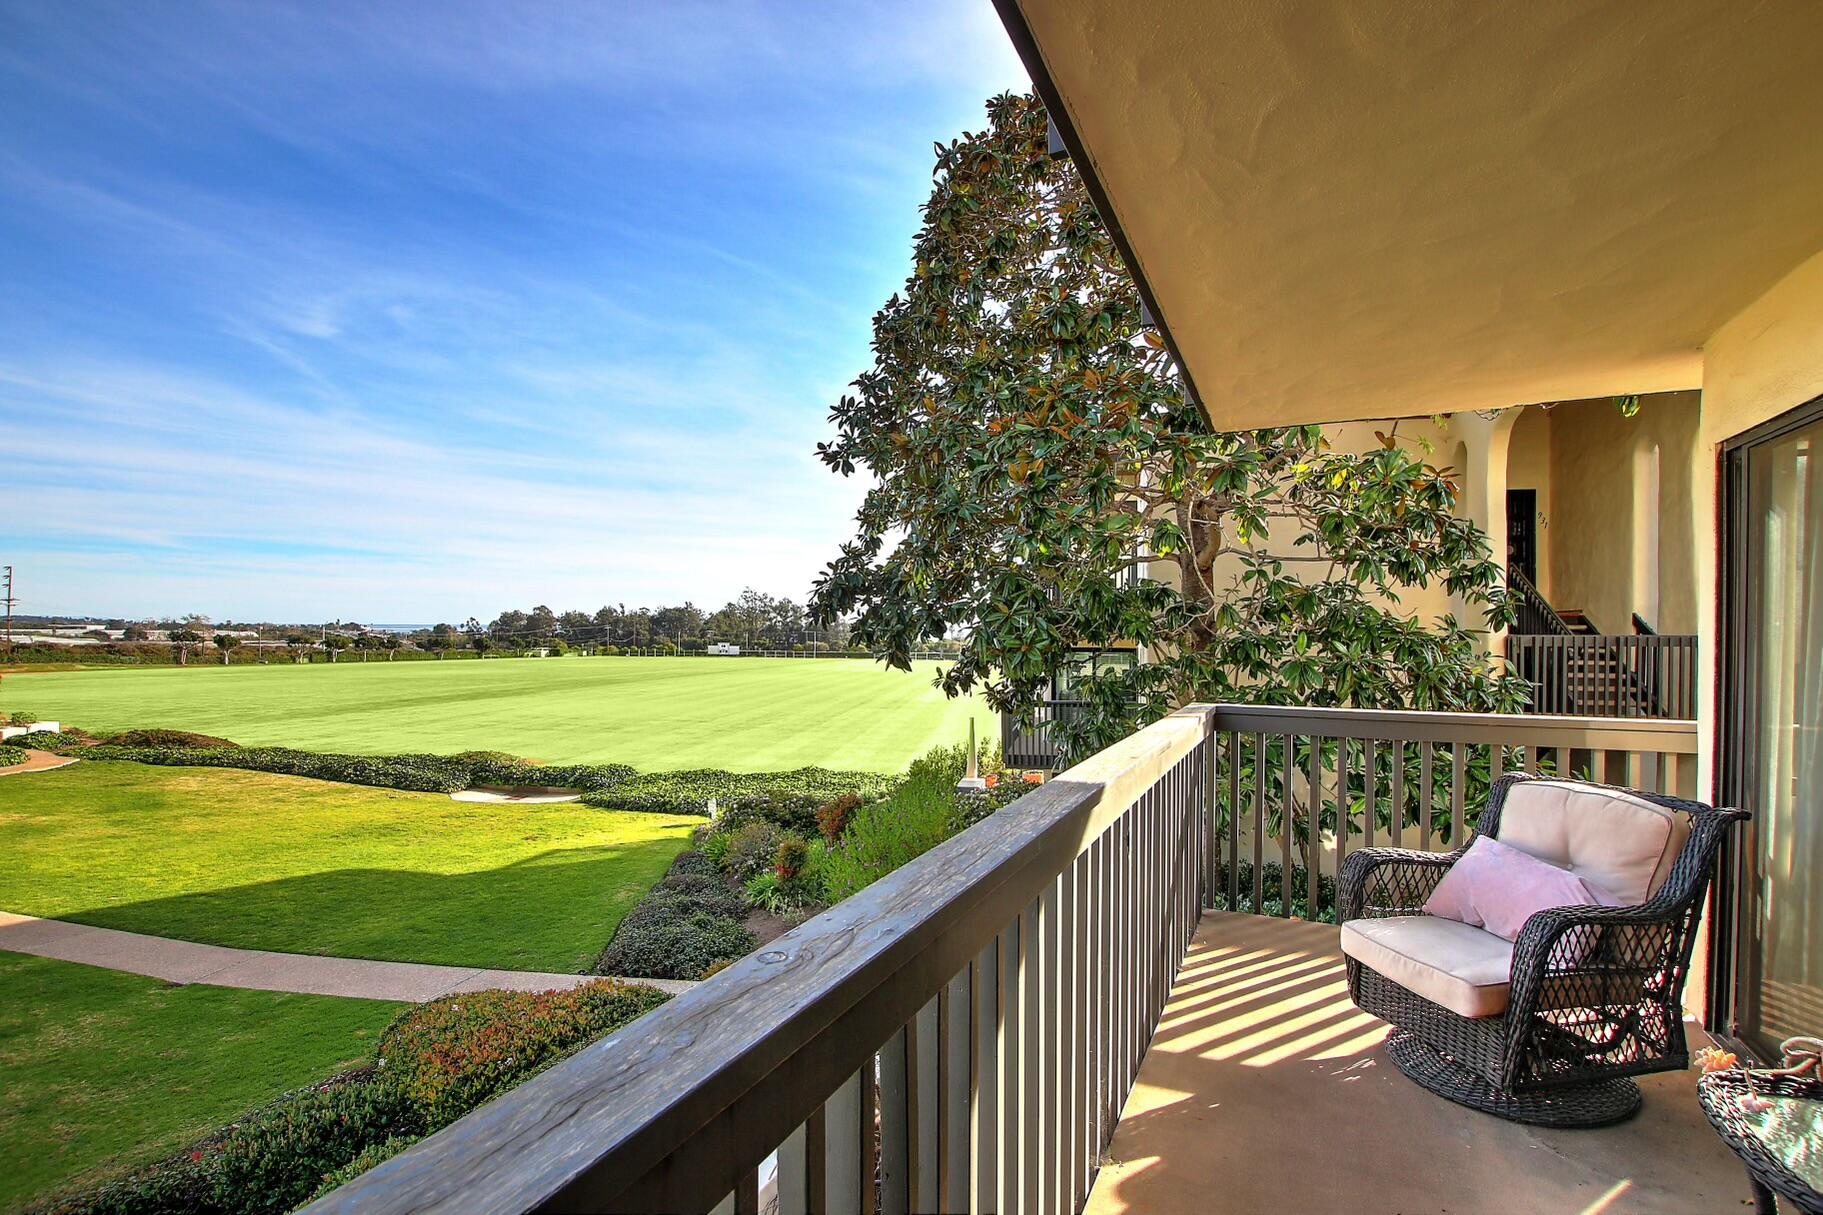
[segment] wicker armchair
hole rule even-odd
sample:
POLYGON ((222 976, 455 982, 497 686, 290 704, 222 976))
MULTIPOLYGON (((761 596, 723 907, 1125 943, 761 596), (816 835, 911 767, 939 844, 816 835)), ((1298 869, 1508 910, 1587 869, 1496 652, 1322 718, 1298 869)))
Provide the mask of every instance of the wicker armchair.
MULTIPOLYGON (((1393 1024, 1388 1053, 1402 1072, 1425 1088, 1465 1105, 1520 1122, 1563 1127, 1600 1126, 1630 1117, 1640 1107, 1640 1090, 1628 1077, 1687 1066, 1680 1005, 1696 930, 1718 845, 1745 813, 1654 794, 1558 780, 1592 792, 1627 795, 1688 816, 1688 834, 1655 891, 1634 907, 1578 906, 1549 909, 1529 917, 1512 948, 1503 1009, 1492 1015, 1467 1015, 1426 998, 1351 955, 1346 962, 1351 996, 1358 1007, 1393 1024)), ((1338 883, 1341 922, 1423 916, 1423 905, 1466 847, 1445 855, 1394 849, 1365 849, 1347 857, 1338 883)), ((1478 830, 1498 839, 1507 796, 1522 782, 1543 778, 1514 773, 1496 781, 1478 830)))

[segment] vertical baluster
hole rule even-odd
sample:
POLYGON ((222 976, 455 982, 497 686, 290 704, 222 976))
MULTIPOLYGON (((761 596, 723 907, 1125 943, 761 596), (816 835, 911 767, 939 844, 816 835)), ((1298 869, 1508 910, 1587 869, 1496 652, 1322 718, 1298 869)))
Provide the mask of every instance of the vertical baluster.
POLYGON ((1075 960, 1073 1041, 1069 1063, 1072 1089, 1071 1114, 1073 1121, 1070 1150, 1072 1208, 1086 1195, 1093 1172, 1092 1128, 1093 1010, 1089 996, 1093 972, 1100 968, 1093 944, 1094 905, 1093 850, 1079 857, 1072 867, 1077 889, 1072 951, 1075 960))
POLYGON ((1404 847, 1404 825, 1406 816, 1405 801, 1405 740, 1400 739, 1392 741, 1391 768, 1391 805, 1390 809, 1391 843, 1394 848, 1404 847))
POLYGON ((1336 874, 1342 873, 1342 863, 1349 855, 1349 819, 1354 816, 1349 779, 1349 766, 1354 763, 1354 739, 1337 739, 1336 744, 1336 874))
MULTIPOLYGON (((1371 848, 1376 845, 1377 815, 1377 778, 1378 746, 1376 740, 1363 741, 1364 803, 1364 846, 1371 848)), ((1345 850, 1338 846, 1338 876, 1345 850)))
POLYGON ((910 1215, 910 1173, 913 1156, 910 1057, 907 1029, 901 1028, 889 1038, 878 1054, 879 1152, 879 1211, 884 1215, 910 1215))
POLYGON ((999 1085, 1000 951, 1005 942, 1003 932, 971 965, 970 1037, 973 1043, 970 1077, 971 1092, 970 1147, 970 1209, 978 1215, 997 1211, 999 1198, 999 1085))
MULTIPOLYGON (((871 1206, 872 1174, 863 1175, 863 1087, 871 1089, 873 1063, 871 1059, 860 1070, 845 1080, 825 1102, 819 1119, 813 1119, 810 1136, 822 1146, 822 1195, 818 1195, 813 1184, 811 1203, 815 1211, 864 1211, 863 1189, 871 1196, 867 1206, 871 1206)), ((870 1140, 872 1127, 866 1128, 870 1140)))
POLYGON ((1026 1083, 1031 1106, 1026 1121, 1026 1153, 1032 1184, 1026 1193, 1028 1206, 1035 1210, 1057 1210, 1058 1111, 1059 1017, 1062 998, 1058 941, 1061 912, 1057 878, 1052 881, 1038 902, 1036 964, 1029 978, 1028 992, 1033 998, 1034 1032, 1028 1054, 1032 1067, 1026 1083))
POLYGON ((748 1169, 743 1175, 739 1185, 733 1194, 735 1215, 760 1215, 759 1206, 759 1183, 758 1166, 748 1169))
POLYGON ((800 1124, 780 1145, 777 1155, 777 1215, 809 1215, 809 1193, 806 1151, 806 1125, 800 1124))
POLYGON ((1451 754, 1451 803, 1452 829, 1451 848, 1460 848, 1466 839, 1465 807, 1467 743, 1458 741, 1450 744, 1451 754))
POLYGON ((1420 745, 1419 827, 1420 831, 1419 848, 1428 852, 1433 846, 1432 808, 1434 787, 1434 757, 1435 743, 1425 740, 1420 745))
POLYGON ((1242 749, 1241 734, 1237 731, 1227 735, 1229 763, 1228 784, 1229 835, 1227 889, 1229 911, 1239 909, 1240 821, 1240 808, 1242 749))
POLYGON ((1292 841, 1294 826, 1293 816, 1294 745, 1292 736, 1286 735, 1281 738, 1282 751, 1280 797, 1281 805, 1280 844, 1281 862, 1280 899, 1282 904, 1281 916, 1289 917, 1291 913, 1292 841))
POLYGON ((859 1122, 860 1146, 857 1154, 861 1185, 861 1202, 858 1208, 862 1215, 878 1215, 878 1193, 875 1182, 879 1172, 878 1103, 879 1094, 877 1079, 878 1055, 870 1064, 864 1064, 859 1073, 859 1122))
POLYGON ((1197 769, 1204 777, 1198 784, 1195 813, 1204 839, 1204 860, 1201 885, 1197 898, 1198 909, 1215 906, 1219 876, 1217 858, 1223 849, 1219 830, 1217 790, 1220 786, 1220 760, 1223 753, 1220 737, 1206 733, 1197 748, 1201 758, 1197 769))
POLYGON ((1022 1032, 1024 1017, 1022 981, 1026 963, 1024 952, 1030 944, 1024 912, 1001 933, 999 1047, 1000 1074, 998 1078, 1000 1106, 999 1175, 995 1209, 1003 1215, 1019 1212, 1022 1165, 1020 1137, 1021 1122, 1029 1113, 1022 1102, 1022 1032))
POLYGON ((1075 1195, 1076 1107, 1077 1034, 1079 1029, 1077 991, 1080 983, 1077 923, 1080 914, 1079 859, 1067 866, 1061 876, 1058 901, 1056 997, 1058 1001, 1056 1046, 1051 1064, 1055 1101, 1052 1119, 1053 1145, 1049 1152, 1054 1164, 1054 1192, 1060 1204, 1073 1208, 1075 1195))
POLYGON ((1523 747, 1522 771, 1529 774, 1537 774, 1539 770, 1539 745, 1534 743, 1523 747))
MULTIPOLYGON (((1309 740, 1307 780, 1309 787, 1306 857, 1306 918, 1314 922, 1318 919, 1322 849, 1322 831, 1324 775, 1324 739, 1313 734, 1309 740)), ((1340 739, 1337 746, 1338 840, 1345 834, 1345 802, 1341 795, 1345 781, 1347 739, 1340 739)), ((1289 866, 1285 871, 1289 879, 1289 866)))
POLYGON ((1263 914, 1263 873, 1265 822, 1265 788, 1267 761, 1264 734, 1255 734, 1253 740, 1253 806, 1252 829, 1253 838, 1252 913, 1263 914))
POLYGON ((938 1209, 942 1215, 960 1215, 968 1210, 970 1171, 970 1130, 971 1088, 970 1063, 972 1055, 971 1014, 973 968, 964 968, 947 986, 939 1002, 937 1059, 939 1091, 937 1141, 939 1148, 937 1171, 938 1209))

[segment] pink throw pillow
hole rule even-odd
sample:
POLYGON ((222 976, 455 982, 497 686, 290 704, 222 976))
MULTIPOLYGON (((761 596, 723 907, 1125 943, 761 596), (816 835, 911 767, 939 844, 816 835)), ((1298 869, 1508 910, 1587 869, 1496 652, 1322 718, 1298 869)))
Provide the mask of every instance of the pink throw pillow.
POLYGON ((1554 907, 1584 905, 1615 906, 1615 898, 1575 875, 1488 836, 1477 837, 1462 857, 1451 867, 1424 905, 1424 913, 1480 927, 1506 940, 1514 941, 1531 914, 1554 907))

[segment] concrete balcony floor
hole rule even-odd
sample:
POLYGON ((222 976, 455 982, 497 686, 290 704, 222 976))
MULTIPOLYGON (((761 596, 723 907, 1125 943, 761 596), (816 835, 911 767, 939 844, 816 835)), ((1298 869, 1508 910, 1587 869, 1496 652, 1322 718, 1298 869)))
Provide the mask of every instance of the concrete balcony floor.
POLYGON ((1599 1130, 1553 1131, 1521 1126, 1454 1105, 1423 1091, 1398 1072, 1384 1054, 1385 1025, 1350 1004, 1335 927, 1225 913, 1207 913, 1201 922, 1086 1209, 1093 1215, 1156 1215, 1275 1212, 1411 1215, 1510 1215, 1546 1213, 1670 1215, 1751 1210, 1744 1172, 1704 1121, 1695 1099, 1693 1071, 1644 1077, 1645 1107, 1630 1122, 1599 1130))

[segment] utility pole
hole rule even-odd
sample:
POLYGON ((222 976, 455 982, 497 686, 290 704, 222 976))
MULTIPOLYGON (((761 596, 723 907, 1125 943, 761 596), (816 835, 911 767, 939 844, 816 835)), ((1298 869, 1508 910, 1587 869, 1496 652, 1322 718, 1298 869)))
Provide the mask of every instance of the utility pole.
POLYGON ((13 593, 14 567, 10 564, 5 566, 0 574, 0 601, 5 605, 5 639, 9 657, 13 648, 12 625, 13 608, 17 601, 13 593))

